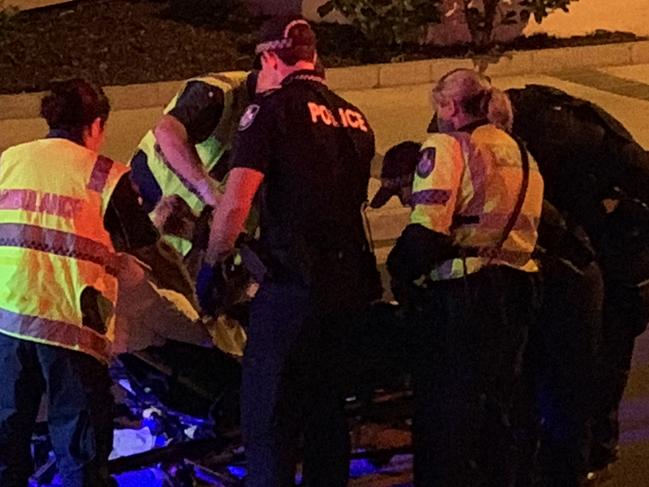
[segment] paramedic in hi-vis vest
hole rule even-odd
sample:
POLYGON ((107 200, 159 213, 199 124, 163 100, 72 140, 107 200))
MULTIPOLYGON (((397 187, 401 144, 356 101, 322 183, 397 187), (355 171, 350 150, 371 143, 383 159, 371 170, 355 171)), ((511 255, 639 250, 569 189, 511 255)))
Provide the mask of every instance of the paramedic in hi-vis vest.
POLYGON ((240 117, 255 93, 257 74, 241 72, 211 73, 185 81, 176 95, 168 105, 155 127, 145 135, 131 161, 132 172, 131 177, 142 198, 144 207, 152 216, 165 241, 176 249, 184 258, 192 248, 193 232, 192 223, 206 207, 216 207, 222 193, 222 184, 228 169, 228 161, 231 145, 240 117), (174 219, 188 222, 182 226, 168 223, 169 210, 174 214, 174 219))
POLYGON ((407 306, 413 318, 413 370, 415 405, 413 428, 415 486, 419 487, 456 486, 512 486, 514 447, 509 416, 528 328, 533 320, 535 297, 534 275, 538 270, 532 258, 542 206, 543 183, 535 162, 523 146, 501 128, 511 125, 511 108, 504 94, 493 88, 487 79, 475 71, 462 69, 445 74, 433 90, 433 103, 437 113, 438 129, 422 145, 409 199, 412 211, 409 223, 386 262, 392 278, 394 295, 407 306))
POLYGON ((104 128, 109 112, 109 103, 103 92, 80 79, 55 83, 42 101, 41 112, 51 130, 46 138, 8 148, 0 157, 0 371, 0 486, 5 487, 25 487, 33 465, 30 456, 30 441, 42 394, 47 393, 48 428, 64 487, 101 487, 111 485, 107 465, 112 445, 112 400, 108 367, 114 330, 114 312, 119 283, 136 279, 127 256, 115 252, 115 246, 128 251, 156 243, 158 234, 139 204, 137 194, 131 186, 127 167, 97 153, 104 139, 104 128))

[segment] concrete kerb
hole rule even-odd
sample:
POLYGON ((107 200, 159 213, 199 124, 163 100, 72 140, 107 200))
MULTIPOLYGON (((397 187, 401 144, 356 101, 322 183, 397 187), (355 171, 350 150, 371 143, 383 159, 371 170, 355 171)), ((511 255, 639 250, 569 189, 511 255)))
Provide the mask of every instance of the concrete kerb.
POLYGON ((649 41, 645 41, 641 42, 633 43, 631 47, 631 52, 632 64, 644 64, 649 63, 649 41))
POLYGON ((632 43, 626 43, 622 44, 613 44, 597 46, 588 46, 559 49, 552 49, 535 51, 531 51, 532 55, 532 72, 539 73, 544 73, 569 69, 623 65, 632 63, 632 43))
POLYGON ((327 70, 327 75, 328 83, 332 89, 339 90, 359 90, 376 88, 380 86, 380 65, 367 65, 345 68, 335 68, 327 70))
POLYGON ((24 94, 12 95, 0 95, 0 120, 7 119, 13 119, 34 118, 38 116, 40 112, 40 104, 42 96, 42 93, 22 93, 24 94))
POLYGON ((430 82, 431 78, 432 64, 432 60, 426 60, 422 61, 418 61, 399 63, 378 65, 378 76, 379 82, 378 86, 383 87, 388 87, 406 84, 424 84, 430 82))
MULTIPOLYGON (((158 107, 164 107, 171 99, 179 88, 182 81, 166 81, 164 82, 105 87, 105 91, 110 101, 112 110, 122 110, 158 107)), ((23 93, 15 95, 0 95, 0 120, 34 118, 39 117, 40 105, 44 92, 36 93, 23 93)))
POLYGON ((116 86, 106 87, 105 91, 111 102, 113 109, 133 109, 154 107, 168 103, 172 96, 180 86, 180 82, 173 81, 171 82, 166 82, 146 84, 138 84, 122 86, 116 86), (162 97, 169 93, 169 97, 162 97))
POLYGON ((507 53, 499 58, 496 62, 490 63, 486 71, 489 76, 510 76, 534 72, 534 60, 532 51, 519 51, 517 52, 507 53))
MULTIPOLYGON (((631 64, 649 63, 649 41, 530 51, 519 51, 506 54, 496 62, 489 65, 486 73, 492 76, 511 76, 533 73, 548 73, 567 69, 590 68, 631 64)), ((328 69, 327 74, 329 85, 336 90, 359 90, 406 85, 432 83, 450 70, 463 67, 471 68, 475 62, 470 59, 434 59, 429 60, 328 69)), ((106 87, 106 92, 110 99, 113 110, 119 110, 158 107, 164 107, 173 96, 182 81, 167 81, 165 82, 106 87)), ((38 117, 42 92, 16 95, 0 95, 0 120, 32 118, 38 117)))

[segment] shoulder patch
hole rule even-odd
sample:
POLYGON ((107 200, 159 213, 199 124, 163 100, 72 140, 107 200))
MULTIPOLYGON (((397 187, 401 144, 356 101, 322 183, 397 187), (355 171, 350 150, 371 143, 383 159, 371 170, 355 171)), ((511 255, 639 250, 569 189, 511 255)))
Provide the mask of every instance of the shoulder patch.
POLYGON ((433 171, 435 167, 436 153, 436 148, 425 148, 421 153, 419 162, 416 169, 417 176, 421 178, 427 178, 433 171))
POLYGON ((242 116, 239 124, 238 131, 244 131, 250 127, 254 121, 260 109, 260 106, 256 104, 250 104, 242 116))

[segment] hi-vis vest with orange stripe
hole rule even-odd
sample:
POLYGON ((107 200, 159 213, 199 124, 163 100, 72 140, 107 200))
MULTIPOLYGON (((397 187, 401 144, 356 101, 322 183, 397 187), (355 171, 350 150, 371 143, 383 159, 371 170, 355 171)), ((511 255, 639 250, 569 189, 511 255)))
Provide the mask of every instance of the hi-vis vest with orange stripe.
POLYGON ((121 177, 128 172, 128 168, 68 140, 56 138, 50 138, 19 145, 6 150, 0 159, 0 332, 14 337, 83 352, 105 362, 109 360, 114 331, 113 311, 117 296, 117 285, 114 250, 108 233, 104 228, 104 216, 112 193, 121 177), (88 287, 100 292, 105 329, 97 330, 83 325, 81 294, 88 287))
POLYGON ((436 232, 451 236, 456 246, 481 250, 480 255, 453 259, 440 263, 428 276, 433 280, 448 280, 476 272, 488 265, 504 265, 529 272, 538 270, 531 256, 537 240, 537 230, 542 208, 543 182, 536 163, 530 156, 529 184, 520 213, 509 235, 499 249, 498 245, 520 193, 523 178, 522 159, 518 145, 508 134, 492 125, 483 125, 470 133, 432 134, 423 145, 413 184, 411 223, 420 224, 436 232))
MULTIPOLYGON (((195 146, 204 167, 208 171, 213 169, 226 151, 230 149, 241 116, 248 103, 246 88, 247 72, 226 72, 210 74, 187 80, 177 94, 164 110, 165 114, 169 113, 175 106, 180 96, 190 82, 200 81, 220 89, 224 95, 224 109, 218 125, 214 133, 204 141, 195 146)), ((175 171, 161 152, 152 130, 145 135, 137 148, 146 154, 148 166, 160 187, 163 196, 178 195, 183 198, 194 212, 198 215, 203 210, 205 203, 196 189, 191 184, 175 171)))

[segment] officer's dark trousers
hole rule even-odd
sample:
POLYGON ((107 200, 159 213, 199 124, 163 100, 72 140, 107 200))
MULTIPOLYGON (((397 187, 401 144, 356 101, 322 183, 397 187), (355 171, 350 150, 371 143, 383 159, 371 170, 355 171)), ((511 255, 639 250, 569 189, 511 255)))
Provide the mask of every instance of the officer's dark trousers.
POLYGON ((30 449, 30 440, 43 392, 47 392, 48 426, 59 470, 64 487, 102 487, 110 485, 107 470, 108 457, 112 447, 112 399, 107 367, 92 357, 82 353, 13 338, 0 333, 0 486, 5 487, 25 487, 32 468, 30 449))
POLYGON ((535 303, 534 276, 510 268, 492 267, 463 278, 435 283, 419 297, 414 334, 414 373, 415 411, 413 429, 415 454, 414 465, 415 486, 420 487, 465 487, 482 486, 505 487, 513 485, 514 455, 515 444, 509 420, 513 393, 520 374, 522 355, 529 327, 534 317, 535 303))
POLYGON ((605 301, 603 332, 599 354, 599 365, 597 369, 597 386, 594 396, 595 411, 593 420, 592 431, 593 440, 591 453, 590 466, 592 470, 600 470, 616 460, 620 429, 619 418, 619 407, 628 381, 637 331, 628 325, 621 315, 615 300, 608 296, 605 301))
POLYGON ((242 403, 242 428, 248 463, 248 474, 246 485, 250 487, 278 487, 293 486, 299 437, 303 432, 304 440, 303 476, 307 487, 341 487, 347 485, 349 462, 349 435, 343 409, 344 397, 341 391, 345 375, 342 366, 348 326, 352 326, 358 314, 341 302, 338 307, 323 304, 306 288, 297 284, 265 282, 252 304, 247 346, 243 366, 242 403))
POLYGON ((548 257, 542 260, 542 304, 538 319, 531 331, 525 356, 524 372, 528 394, 515 406, 519 413, 515 426, 521 445, 522 464, 516 486, 540 485, 544 487, 577 487, 587 471, 590 446, 590 421, 593 413, 594 377, 597 361, 597 348, 601 333, 603 296, 604 292, 601 271, 595 262, 580 271, 556 259, 548 257), (534 457, 539 439, 541 447, 538 451, 539 483, 535 483, 534 457))
MULTIPOLYGON (((632 283, 643 283, 649 276, 649 249, 644 238, 642 244, 632 241, 625 245, 624 234, 621 230, 608 238, 617 244, 601 245, 600 259, 605 281, 605 291, 603 329, 597 373, 597 386, 593 400, 596 407, 592 428, 593 440, 591 455, 591 469, 598 470, 605 467, 616 460, 620 429, 619 420, 619 408, 628 380, 636 337, 645 331, 649 318, 649 299, 646 286, 638 288, 628 287, 632 283)), ((631 231, 632 225, 628 224, 628 231, 631 231)))

